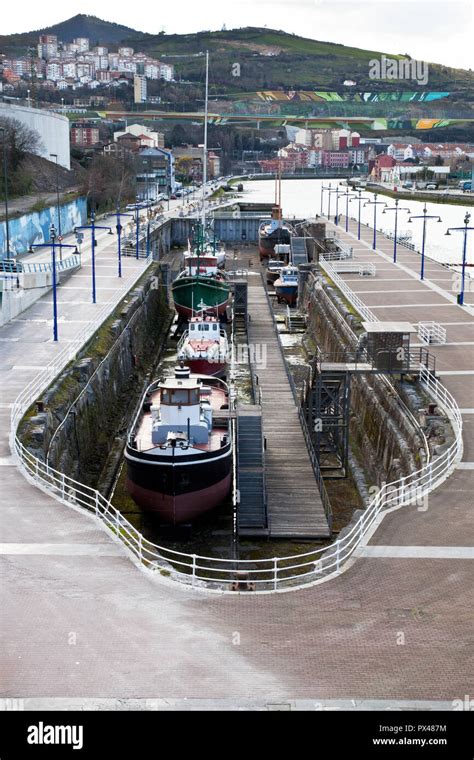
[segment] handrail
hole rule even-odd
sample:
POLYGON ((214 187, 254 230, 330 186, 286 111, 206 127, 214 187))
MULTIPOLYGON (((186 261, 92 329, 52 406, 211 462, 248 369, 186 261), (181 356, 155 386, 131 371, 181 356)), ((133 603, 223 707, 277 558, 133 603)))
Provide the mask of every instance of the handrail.
POLYGON ((17 434, 18 425, 28 409, 96 330, 99 325, 141 275, 141 271, 129 278, 121 292, 115 296, 57 357, 25 387, 14 402, 11 414, 11 449, 18 459, 20 469, 31 482, 61 502, 94 516, 127 550, 138 566, 151 572, 164 574, 200 589, 228 591, 238 571, 245 570, 247 577, 258 591, 283 591, 331 578, 340 573, 343 565, 353 554, 367 533, 387 510, 395 509, 422 498, 446 479, 463 455, 462 416, 454 397, 428 369, 420 364, 419 379, 425 388, 445 411, 454 429, 455 439, 445 452, 416 471, 382 486, 361 516, 343 537, 326 547, 317 547, 296 555, 243 560, 227 559, 188 554, 159 545, 148 540, 99 492, 50 467, 31 453, 21 442, 17 434))

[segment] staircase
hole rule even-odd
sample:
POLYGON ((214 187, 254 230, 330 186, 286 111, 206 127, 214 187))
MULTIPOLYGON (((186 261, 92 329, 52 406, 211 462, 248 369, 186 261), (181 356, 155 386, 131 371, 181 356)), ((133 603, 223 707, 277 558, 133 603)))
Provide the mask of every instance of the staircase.
POLYGON ((306 246, 306 237, 291 237, 291 261, 294 266, 298 266, 302 264, 308 264, 308 254, 306 246))
POLYGON ((289 333, 304 333, 306 330, 306 319, 305 315, 298 312, 292 312, 288 306, 285 318, 285 324, 286 328, 289 333))
POLYGON ((265 491, 264 461, 261 406, 246 405, 237 409, 237 484, 239 495, 239 501, 237 507, 239 536, 246 536, 266 534, 267 530, 267 517, 265 491))

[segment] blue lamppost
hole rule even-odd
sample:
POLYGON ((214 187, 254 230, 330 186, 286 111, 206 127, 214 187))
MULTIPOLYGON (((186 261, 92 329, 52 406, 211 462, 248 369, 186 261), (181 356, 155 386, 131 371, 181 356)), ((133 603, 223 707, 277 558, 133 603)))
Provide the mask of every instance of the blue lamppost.
POLYGON ((58 340, 58 323, 57 300, 56 264, 56 252, 55 248, 56 230, 54 224, 51 224, 50 229, 50 236, 52 251, 52 269, 53 291, 53 339, 56 343, 58 340))
POLYGON ((474 227, 468 227, 471 215, 467 211, 464 220, 464 226, 456 228, 454 227, 448 228, 445 234, 448 235, 455 231, 459 231, 463 232, 463 249, 462 264, 461 287, 461 291, 458 296, 458 304, 463 305, 464 301, 465 277, 465 270, 467 263, 467 237, 468 231, 473 231, 474 227))
POLYGON ((346 198, 346 202, 345 227, 345 231, 348 232, 348 215, 349 203, 349 199, 353 199, 357 197, 353 194, 348 192, 344 192, 346 193, 341 194, 341 198, 346 198))
POLYGON ((92 266, 92 303, 96 304, 96 281, 95 258, 95 248, 97 244, 95 234, 96 230, 104 229, 108 231, 108 234, 113 235, 112 229, 109 227, 95 225, 95 215, 92 211, 90 217, 91 225, 84 225, 73 228, 75 233, 79 230, 90 229, 92 234, 92 256, 91 260, 92 266))
POLYGON ((387 206, 387 203, 383 201, 377 201, 378 194, 375 192, 373 201, 367 201, 364 205, 364 207, 370 205, 374 205, 373 236, 373 243, 372 247, 374 251, 376 248, 376 234, 377 230, 376 225, 376 220, 377 206, 382 205, 387 206))
MULTIPOLYGON (((335 221, 335 225, 338 226, 338 205, 339 195, 341 195, 341 190, 340 192, 339 188, 334 188, 336 189, 329 190, 329 201, 332 193, 336 193, 336 208, 335 221)), ((328 211, 328 219, 330 219, 329 210, 328 211)))
POLYGON ((133 218, 134 214, 120 213, 120 207, 117 203, 116 210, 116 227, 118 242, 118 277, 121 278, 122 276, 122 267, 121 244, 121 236, 122 226, 120 220, 122 216, 128 216, 133 218))
POLYGON ((148 258, 150 254, 150 220, 148 217, 147 226, 146 247, 146 256, 148 260, 148 258))
POLYGON ((399 207, 399 200, 398 197, 395 201, 395 207, 386 207, 382 212, 383 215, 388 211, 395 211, 394 234, 393 262, 396 263, 397 257, 397 234, 398 228, 397 224, 398 216, 398 211, 405 211, 411 213, 410 209, 406 207, 399 207))
POLYGON ((411 216, 408 221, 411 224, 413 219, 423 219, 422 244, 421 258, 421 262, 420 279, 424 281, 425 257, 426 228, 427 220, 435 219, 438 223, 442 223, 441 217, 434 215, 427 215, 426 201, 425 203, 422 215, 411 216))
POLYGON ((362 239, 361 238, 361 212, 362 200, 364 200, 370 196, 362 196, 362 190, 358 188, 358 194, 356 199, 358 202, 358 240, 362 239))
POLYGON ((52 253, 53 305, 53 340, 58 342, 57 291, 57 281, 56 258, 56 249, 59 248, 61 253, 63 248, 73 248, 76 254, 78 251, 77 246, 72 244, 56 243, 57 238, 55 225, 51 223, 50 230, 50 240, 40 244, 30 244, 29 248, 29 252, 33 252, 35 248, 47 247, 51 246, 52 253))

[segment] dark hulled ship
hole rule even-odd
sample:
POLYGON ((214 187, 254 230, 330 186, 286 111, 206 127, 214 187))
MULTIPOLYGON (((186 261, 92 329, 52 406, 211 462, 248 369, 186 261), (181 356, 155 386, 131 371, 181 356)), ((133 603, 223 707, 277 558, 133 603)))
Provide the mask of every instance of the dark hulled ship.
POLYGON ((190 522, 220 504, 229 494, 232 475, 232 442, 230 422, 228 387, 221 379, 191 375, 189 367, 176 367, 175 377, 156 382, 148 389, 141 414, 133 426, 125 452, 127 467, 127 489, 135 502, 146 510, 158 514, 164 522, 174 525, 190 522))

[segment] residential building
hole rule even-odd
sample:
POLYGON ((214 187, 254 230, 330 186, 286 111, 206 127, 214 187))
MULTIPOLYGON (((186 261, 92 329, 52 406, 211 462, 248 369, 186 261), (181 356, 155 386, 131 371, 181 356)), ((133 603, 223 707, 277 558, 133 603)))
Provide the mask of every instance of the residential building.
POLYGON ((221 173, 220 166, 220 158, 217 154, 212 151, 209 151, 207 156, 208 170, 208 178, 213 179, 219 177, 221 173))
POLYGON ((156 198, 158 194, 163 193, 168 194, 174 191, 175 187, 174 157, 171 151, 161 148, 145 148, 140 151, 137 156, 137 174, 136 178, 139 198, 156 198))
POLYGON ((96 145, 99 141, 99 129, 98 127, 87 122, 77 122, 71 124, 71 130, 70 137, 72 146, 73 145, 86 147, 96 145))
POLYGON ((331 130, 317 129, 301 129, 296 132, 294 142, 298 145, 303 145, 306 147, 319 150, 324 149, 328 149, 332 148, 331 130))
POLYGON ((38 53, 38 57, 43 58, 47 60, 57 57, 58 49, 58 39, 56 35, 39 35, 39 41, 37 47, 38 53))
POLYGON ((344 169, 349 167, 349 154, 347 150, 322 150, 322 166, 329 168, 340 168, 344 169))
POLYGON ((117 140, 124 135, 129 134, 142 139, 142 147, 151 147, 164 148, 164 133, 151 130, 149 127, 139 124, 134 124, 127 126, 126 130, 114 132, 114 140, 117 140))
POLYGON ((145 103, 147 98, 147 86, 146 77, 141 75, 134 75, 134 103, 145 103))
POLYGON ((87 38, 80 37, 78 38, 73 39, 73 44, 78 47, 77 48, 77 52, 84 52, 89 51, 89 39, 87 38))

